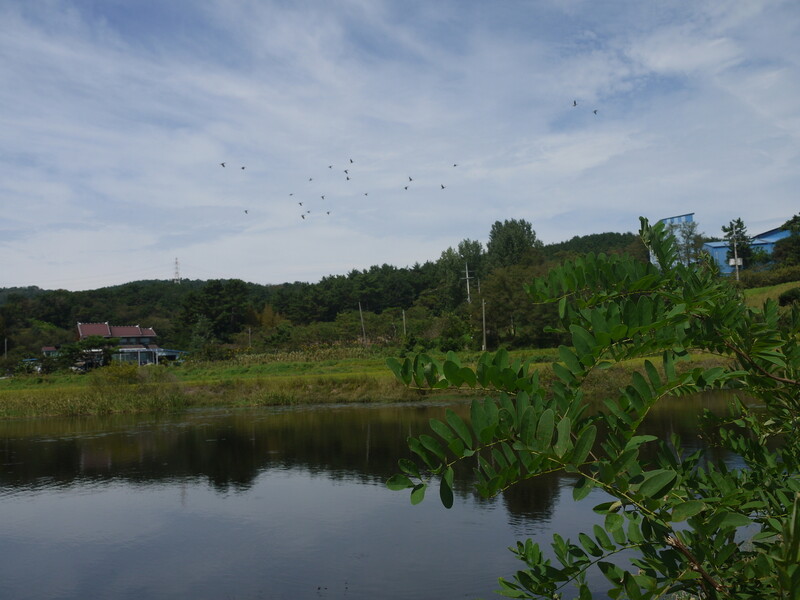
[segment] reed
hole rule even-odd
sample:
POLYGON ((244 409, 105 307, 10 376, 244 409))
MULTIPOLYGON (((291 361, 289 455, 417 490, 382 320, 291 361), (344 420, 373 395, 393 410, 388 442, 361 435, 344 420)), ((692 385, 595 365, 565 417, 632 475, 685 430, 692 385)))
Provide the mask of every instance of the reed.
MULTIPOLYGON (((169 413, 196 407, 220 407, 271 406, 332 403, 406 402, 435 397, 483 395, 483 391, 470 389, 425 391, 409 389, 397 382, 381 357, 319 356, 319 360, 294 361, 300 356, 287 353, 276 360, 274 354, 221 363, 196 363, 178 367, 114 365, 80 376, 31 376, 0 381, 0 418, 52 416, 103 415, 118 413, 169 413)), ((591 397, 606 397, 630 381, 631 370, 642 366, 639 361, 594 373, 585 387, 591 397)), ((554 377, 550 364, 554 359, 552 351, 536 351, 544 362, 536 364, 544 381, 554 377)), ((720 360, 710 355, 694 357, 691 366, 720 360)), ((478 353, 462 357, 463 364, 475 364, 478 353)), ((525 360, 531 357, 530 353, 515 352, 513 357, 525 360)))

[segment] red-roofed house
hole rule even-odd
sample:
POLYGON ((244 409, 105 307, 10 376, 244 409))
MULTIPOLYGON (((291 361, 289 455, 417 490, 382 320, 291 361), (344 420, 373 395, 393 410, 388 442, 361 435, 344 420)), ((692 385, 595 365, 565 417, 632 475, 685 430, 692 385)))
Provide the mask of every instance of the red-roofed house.
POLYGON ((125 362, 136 362, 140 365, 145 364, 158 363, 159 357, 164 354, 155 342, 157 336, 153 328, 144 328, 138 325, 132 326, 119 326, 111 325, 107 322, 103 323, 78 323, 77 326, 80 341, 92 336, 97 336, 105 338, 119 338, 118 351, 113 355, 113 359, 125 362))

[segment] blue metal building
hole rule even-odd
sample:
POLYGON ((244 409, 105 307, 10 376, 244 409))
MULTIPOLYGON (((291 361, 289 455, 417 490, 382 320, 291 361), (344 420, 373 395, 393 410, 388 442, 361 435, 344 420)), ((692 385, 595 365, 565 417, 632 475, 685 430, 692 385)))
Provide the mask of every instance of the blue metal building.
MULTIPOLYGON (((756 250, 761 249, 768 254, 772 254, 776 242, 781 239, 788 237, 792 232, 778 227, 756 235, 751 238, 751 249, 756 250)), ((717 242, 708 242, 703 245, 703 250, 709 253, 718 265, 722 274, 730 274, 734 272, 735 267, 729 263, 727 255, 731 245, 726 241, 719 241, 717 242)))

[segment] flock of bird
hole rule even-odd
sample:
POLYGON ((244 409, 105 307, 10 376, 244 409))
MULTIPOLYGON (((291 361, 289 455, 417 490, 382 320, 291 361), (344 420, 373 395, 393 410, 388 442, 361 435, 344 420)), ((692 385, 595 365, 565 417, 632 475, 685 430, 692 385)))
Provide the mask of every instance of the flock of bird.
MULTIPOLYGON (((299 211, 299 216, 304 221, 312 215, 312 211, 308 203, 308 196, 303 196, 306 202, 298 200, 299 196, 295 196, 295 192, 291 192, 287 195, 298 203, 299 211)), ((350 182, 354 173, 352 172, 356 163, 351 157, 344 163, 346 168, 342 169, 342 174, 345 182, 350 182)), ((407 182, 404 181, 403 189, 407 191, 415 182, 413 177, 407 175, 407 182)), ((316 213, 323 213, 330 216, 332 212, 329 201, 326 207, 316 213)), ((448 187, 443 183, 439 183, 438 190, 444 190, 448 187)), ((572 108, 578 108, 578 100, 573 100, 572 104, 572 108)), ((320 200, 326 201, 326 194, 320 194, 320 200)), ((218 164, 223 168, 227 168, 226 162, 222 162, 218 164)), ((369 197, 369 192, 361 192, 364 197, 369 197)), ((598 109, 592 109, 594 115, 598 115, 598 109)), ((315 177, 308 177, 308 182, 313 182, 315 177)), ((335 165, 329 164, 328 169, 333 170, 335 165)), ((244 209, 244 214, 249 214, 249 209, 244 209)), ((458 167, 458 163, 453 163, 452 168, 458 167)), ((239 170, 245 170, 246 166, 242 165, 239 170)))
MULTIPOLYGON (((295 192, 291 192, 287 195, 298 203, 299 210, 299 216, 304 221, 312 215, 312 210, 309 208, 307 196, 302 196, 307 199, 304 201, 297 200, 300 196, 295 196, 295 192)), ((349 182, 354 179, 354 175, 353 170, 356 163, 352 158, 348 158, 345 167, 342 171, 345 182, 349 182)), ((403 190, 409 190, 409 188, 414 182, 414 178, 407 176, 408 181, 403 186, 403 190)), ((316 211, 327 215, 331 215, 333 209, 327 206, 321 211, 316 211)), ((438 188, 441 191, 448 187, 443 183, 439 183, 438 188)), ((228 168, 227 162, 220 162, 219 165, 223 168, 228 168)), ((326 201, 326 194, 320 194, 320 200, 326 201)), ((364 197, 369 197, 369 192, 361 192, 364 197)), ((313 182, 315 177, 308 177, 308 182, 313 182)), ((329 164, 328 169, 333 170, 335 165, 329 164)), ((244 214, 249 214, 249 209, 244 209, 244 214)), ((453 163, 452 168, 458 167, 458 163, 453 163)), ((245 170, 247 166, 240 166, 240 170, 245 170)))

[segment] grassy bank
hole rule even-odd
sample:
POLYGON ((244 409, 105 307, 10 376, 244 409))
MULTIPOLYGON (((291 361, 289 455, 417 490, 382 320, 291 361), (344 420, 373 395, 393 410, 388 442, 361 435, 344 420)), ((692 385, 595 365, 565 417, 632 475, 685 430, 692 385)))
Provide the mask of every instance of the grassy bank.
MULTIPOLYGON (((304 353, 288 353, 272 355, 246 355, 227 362, 191 363, 185 365, 136 367, 128 365, 115 365, 83 375, 70 374, 30 375, 0 380, 0 418, 172 412, 201 407, 250 407, 329 403, 374 402, 403 402, 454 394, 453 390, 422 392, 408 389, 396 381, 385 363, 385 356, 354 350, 336 354, 304 353)), ((615 393, 621 383, 628 380, 631 371, 643 366, 637 362, 593 374, 586 387, 591 395, 601 397, 615 393)), ((550 365, 558 353, 552 349, 512 353, 512 358, 533 359, 544 381, 553 377, 550 365)), ((691 366, 717 361, 715 357, 696 357, 691 366)), ((463 364, 474 364, 480 354, 462 355, 463 364)), ((482 392, 463 388, 455 393, 469 395, 482 392)))

